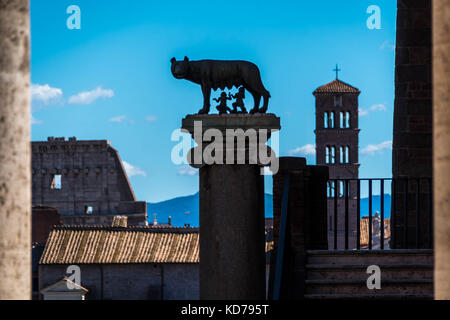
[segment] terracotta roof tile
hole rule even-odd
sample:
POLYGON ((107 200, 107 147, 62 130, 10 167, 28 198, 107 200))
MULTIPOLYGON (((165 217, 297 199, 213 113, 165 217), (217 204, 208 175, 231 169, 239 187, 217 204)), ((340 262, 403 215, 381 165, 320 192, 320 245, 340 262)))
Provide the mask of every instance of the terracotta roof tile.
MULTIPOLYGON (((89 226, 55 226, 51 231, 43 253, 39 262, 41 264, 116 264, 139 263, 199 263, 199 235, 198 228, 152 227, 145 227, 133 226, 127 227, 89 226)), ((266 252, 272 250, 273 246, 271 239, 266 239, 266 252)))
POLYGON ((44 251, 40 260, 40 264, 80 264, 115 263, 121 264, 126 263, 199 263, 199 242, 198 228, 171 228, 135 227, 121 228, 94 226, 62 226, 56 227, 51 231, 44 251))
POLYGON ((313 93, 313 94, 322 93, 356 93, 354 94, 360 93, 359 89, 356 88, 338 79, 335 80, 316 89, 313 93))

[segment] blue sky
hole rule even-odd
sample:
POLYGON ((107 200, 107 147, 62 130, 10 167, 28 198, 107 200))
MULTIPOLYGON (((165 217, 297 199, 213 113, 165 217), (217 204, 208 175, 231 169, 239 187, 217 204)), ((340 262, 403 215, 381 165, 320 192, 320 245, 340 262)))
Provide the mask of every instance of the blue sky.
MULTIPOLYGON (((32 46, 32 104, 33 114, 32 137, 33 141, 46 140, 48 136, 65 137, 75 136, 79 139, 109 139, 126 163, 132 185, 138 199, 154 202, 198 192, 198 175, 188 167, 175 165, 171 160, 171 150, 177 144, 170 139, 172 131, 180 127, 182 118, 187 114, 197 112, 202 102, 200 86, 173 78, 170 72, 170 58, 182 59, 185 55, 192 59, 239 59, 252 61, 259 66, 264 84, 271 94, 269 110, 281 117, 280 154, 306 156, 308 163, 315 164, 315 158, 310 145, 314 145, 315 116, 313 90, 335 79, 334 67, 337 62, 342 70, 339 78, 360 89, 360 177, 391 177, 391 151, 394 90, 394 58, 396 2, 391 0, 301 1, 177 1, 99 0, 93 1, 31 0, 32 46), (68 30, 66 8, 74 4, 81 8, 81 30, 68 30), (369 30, 365 24, 370 15, 366 11, 371 4, 381 8, 381 30, 369 30)), ((266 192, 271 193, 271 177, 266 177, 266 192)), ((250 107, 253 101, 249 97, 246 101, 250 107)))

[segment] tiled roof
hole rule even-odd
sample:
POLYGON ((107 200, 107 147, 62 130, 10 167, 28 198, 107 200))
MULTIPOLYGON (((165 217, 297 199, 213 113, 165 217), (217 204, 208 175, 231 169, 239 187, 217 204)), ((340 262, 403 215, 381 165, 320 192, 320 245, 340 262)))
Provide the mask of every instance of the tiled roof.
MULTIPOLYGON (((39 264, 116 264, 139 263, 199 263, 199 233, 198 228, 152 227, 146 227, 132 226, 126 227, 92 226, 55 226, 51 231, 39 264)), ((273 241, 266 230, 266 252, 270 252, 273 248, 273 241)))
MULTIPOLYGON (((360 220, 360 243, 361 247, 367 247, 369 242, 369 218, 365 217, 360 220)), ((391 219, 388 218, 384 219, 384 230, 385 228, 384 234, 384 238, 389 240, 390 236, 390 220, 391 219)))
POLYGON ((125 228, 94 226, 60 226, 53 229, 50 234, 39 264, 109 264, 140 263, 199 263, 199 237, 197 228, 167 228, 131 227, 125 228))
POLYGON ((359 89, 356 88, 338 79, 335 80, 316 89, 313 93, 313 94, 322 93, 360 93, 359 89))

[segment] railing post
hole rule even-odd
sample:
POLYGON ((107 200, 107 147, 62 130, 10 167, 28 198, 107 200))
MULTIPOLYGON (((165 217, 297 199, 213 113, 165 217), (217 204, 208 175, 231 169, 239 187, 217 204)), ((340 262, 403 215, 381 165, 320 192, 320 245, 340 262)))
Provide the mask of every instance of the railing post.
POLYGON ((428 248, 433 248, 433 195, 432 180, 430 177, 428 180, 428 193, 429 191, 428 200, 428 214, 427 219, 428 217, 428 248))
POLYGON ((408 180, 409 179, 405 178, 404 198, 403 223, 404 223, 403 226, 404 233, 403 234, 403 248, 408 248, 408 239, 407 235, 408 227, 408 180))
POLYGON ((345 222, 345 249, 348 250, 349 248, 349 240, 348 238, 349 234, 348 216, 349 215, 348 208, 349 187, 349 181, 347 178, 345 181, 344 191, 345 201, 345 218, 344 216, 345 222))
POLYGON ((396 201, 397 203, 397 181, 394 177, 392 180, 391 193, 391 207, 390 220, 391 218, 390 226, 391 230, 390 231, 391 234, 390 239, 390 248, 396 248, 397 241, 396 238, 397 230, 396 223, 396 219, 397 211, 396 213, 397 206, 396 201))
POLYGON ((360 250, 361 233, 360 230, 360 186, 360 181, 358 178, 357 183, 357 223, 357 236, 356 238, 357 250, 360 250))
POLYGON ((420 222, 420 178, 417 179, 416 192, 416 219, 415 234, 416 248, 419 248, 419 242, 420 222))
POLYGON ((335 185, 334 194, 334 249, 336 250, 338 246, 337 242, 338 224, 338 184, 338 180, 334 180, 335 185))
POLYGON ((385 236, 384 227, 384 179, 380 179, 380 225, 380 249, 383 250, 384 248, 384 240, 385 236))
POLYGON ((369 240, 368 247, 370 251, 372 248, 372 179, 369 179, 368 184, 369 182, 369 220, 368 224, 369 234, 369 240))

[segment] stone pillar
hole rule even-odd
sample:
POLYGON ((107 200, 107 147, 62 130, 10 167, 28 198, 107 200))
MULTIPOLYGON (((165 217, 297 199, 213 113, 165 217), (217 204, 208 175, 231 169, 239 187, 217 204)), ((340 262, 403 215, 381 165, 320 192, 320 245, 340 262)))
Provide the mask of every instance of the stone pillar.
POLYGON ((448 56, 450 49, 450 2, 447 0, 433 0, 433 79, 434 83, 433 97, 434 101, 433 118, 433 135, 434 151, 433 155, 434 173, 434 217, 435 235, 434 239, 435 249, 435 263, 434 286, 435 299, 450 299, 450 109, 450 62, 448 56))
POLYGON ((279 162, 279 171, 273 178, 274 231, 273 229, 274 249, 271 259, 269 298, 272 298, 273 284, 275 277, 276 254, 279 242, 282 201, 285 175, 290 174, 290 180, 288 198, 288 214, 280 298, 285 299, 303 299, 306 274, 306 250, 328 250, 327 227, 327 183, 329 176, 329 166, 306 166, 306 158, 294 157, 280 157, 279 162))
POLYGON ((272 130, 280 130, 280 119, 272 114, 243 115, 191 115, 183 119, 182 127, 193 135, 198 147, 191 150, 188 158, 191 165, 200 169, 200 299, 265 299, 265 245, 264 222, 264 183, 260 158, 253 162, 250 157, 252 148, 266 143, 272 130), (214 142, 225 150, 222 156, 216 148, 215 155, 217 160, 212 163, 207 155, 201 159, 195 159, 195 153, 200 156, 207 153, 213 145, 208 138, 208 129, 213 129, 215 134, 214 142), (239 145, 239 139, 235 140, 230 130, 240 130, 249 133, 253 128, 259 140, 255 143, 252 138, 244 139, 239 145), (245 156, 242 162, 233 161, 230 165, 230 153, 237 159, 241 150, 245 156), (267 129, 269 133, 265 138, 258 134, 267 129), (201 128, 194 128, 194 122, 201 123, 201 128), (232 143, 227 145, 226 139, 232 143))
MULTIPOLYGON (((432 173, 432 59, 431 40, 432 36, 431 27, 431 0, 412 1, 408 0, 398 0, 396 42, 395 77, 395 92, 393 134, 392 167, 394 179, 408 179, 420 177, 431 177, 432 173)), ((391 243, 391 248, 428 248, 431 241, 428 231, 430 227, 427 215, 430 198, 428 181, 424 180, 420 182, 419 198, 421 207, 416 211, 416 200, 417 180, 410 180, 407 184, 406 180, 400 180, 393 191, 392 212, 393 221, 391 243), (420 236, 416 245, 416 230, 420 236), (420 221, 417 231, 416 220, 420 221)))
POLYGON ((16 0, 12 1, 0 0, 0 300, 7 299, 31 299, 31 204, 30 131, 29 64, 30 33, 28 0, 16 0))

